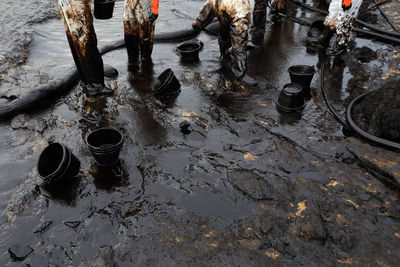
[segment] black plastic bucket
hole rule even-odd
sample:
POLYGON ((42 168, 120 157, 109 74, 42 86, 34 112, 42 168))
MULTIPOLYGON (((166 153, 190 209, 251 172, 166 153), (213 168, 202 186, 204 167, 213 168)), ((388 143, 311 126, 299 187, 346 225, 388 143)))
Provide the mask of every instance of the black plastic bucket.
POLYGON ((124 141, 123 134, 118 130, 114 128, 109 127, 105 128, 100 128, 95 130, 91 132, 87 135, 86 140, 88 146, 95 160, 100 166, 107 167, 111 166, 115 164, 119 161, 119 155, 124 141))
POLYGON ((177 50, 180 54, 182 60, 191 61, 200 59, 199 58, 199 52, 201 48, 201 44, 200 43, 190 42, 185 42, 181 44, 180 43, 177 47, 177 50))
POLYGON ((167 69, 159 76, 158 77, 153 87, 153 91, 156 96, 163 96, 174 95, 178 93, 180 89, 180 84, 176 77, 171 69, 167 69))
POLYGON ((38 172, 41 178, 47 181, 55 182, 56 181, 64 181, 68 180, 72 178, 78 174, 80 169, 80 162, 72 152, 65 145, 58 143, 53 143, 44 149, 39 158, 38 165, 38 172))
POLYGON ((291 83, 296 83, 300 85, 304 91, 309 92, 310 90, 310 85, 312 80, 315 73, 315 71, 314 66, 302 65, 294 65, 288 68, 288 70, 291 81, 291 83))
POLYGON ((113 14, 114 7, 115 3, 115 0, 95 0, 94 3, 94 15, 96 19, 99 19, 104 20, 112 18, 113 14))
POLYGON ((300 85, 295 83, 290 83, 285 85, 278 98, 276 102, 276 106, 280 111, 287 112, 291 112, 300 111, 305 108, 304 96, 303 91, 300 85))

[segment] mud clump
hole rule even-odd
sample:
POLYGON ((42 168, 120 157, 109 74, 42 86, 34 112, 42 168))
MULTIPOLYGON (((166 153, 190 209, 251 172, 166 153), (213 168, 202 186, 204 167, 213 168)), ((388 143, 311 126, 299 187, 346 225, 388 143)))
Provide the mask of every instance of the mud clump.
POLYGON ((370 94, 366 95, 362 101, 354 106, 352 112, 352 118, 359 127, 365 131, 375 136, 395 142, 400 143, 400 86, 395 84, 397 82, 389 82, 370 94))

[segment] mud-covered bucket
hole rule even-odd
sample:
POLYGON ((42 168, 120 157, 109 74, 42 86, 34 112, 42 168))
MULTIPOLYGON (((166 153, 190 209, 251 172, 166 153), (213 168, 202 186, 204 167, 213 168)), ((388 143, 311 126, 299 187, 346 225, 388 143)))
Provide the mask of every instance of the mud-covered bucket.
POLYGON ((179 82, 171 69, 167 69, 160 75, 158 77, 153 87, 153 91, 156 96, 164 96, 177 94, 179 91, 181 86, 179 82))
POLYGON ((123 134, 118 130, 114 128, 110 127, 96 129, 87 135, 86 140, 89 149, 95 160, 100 166, 107 167, 111 166, 115 164, 119 161, 119 155, 124 141, 123 134))
POLYGON ((178 51, 180 55, 182 60, 191 61, 200 59, 199 58, 199 52, 201 48, 201 44, 200 43, 190 42, 186 42, 179 44, 177 47, 177 51, 178 51))
POLYGON ((104 20, 112 18, 113 14, 114 7, 115 3, 115 0, 94 0, 94 15, 96 19, 99 19, 104 20))
POLYGON ((302 65, 294 65, 288 68, 288 70, 291 81, 291 83, 296 83, 300 85, 304 91, 309 92, 311 82, 315 73, 315 71, 314 66, 302 65))
POLYGON ((303 91, 300 85, 295 83, 291 83, 284 85, 284 87, 276 101, 276 107, 277 107, 279 111, 288 112, 290 112, 301 111, 305 106, 303 91))
POLYGON ((80 169, 80 162, 73 153, 69 150, 67 146, 59 143, 51 143, 44 149, 39 158, 38 165, 38 172, 41 178, 48 182, 64 181, 68 180, 72 178, 78 174, 80 169))

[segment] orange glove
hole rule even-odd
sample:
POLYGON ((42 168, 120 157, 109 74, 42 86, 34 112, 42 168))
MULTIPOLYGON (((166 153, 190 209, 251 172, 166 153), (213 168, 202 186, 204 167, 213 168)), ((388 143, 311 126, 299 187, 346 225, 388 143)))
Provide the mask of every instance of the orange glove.
POLYGON ((342 0, 342 7, 344 11, 345 11, 351 8, 352 4, 352 1, 350 0, 342 0))
POLYGON ((159 4, 159 0, 152 0, 152 13, 156 15, 158 15, 159 4))

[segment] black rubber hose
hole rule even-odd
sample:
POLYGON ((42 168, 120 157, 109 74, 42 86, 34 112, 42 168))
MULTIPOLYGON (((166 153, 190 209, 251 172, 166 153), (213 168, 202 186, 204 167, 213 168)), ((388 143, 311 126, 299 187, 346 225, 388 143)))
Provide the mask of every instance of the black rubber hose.
MULTIPOLYGON (((358 19, 356 19, 356 22, 364 27, 365 27, 371 30, 384 34, 393 36, 398 37, 400 38, 400 33, 394 32, 390 32, 382 29, 371 24, 370 24, 358 19)), ((326 16, 327 14, 328 16, 328 12, 314 7, 308 5, 304 3, 300 2, 296 0, 288 0, 294 4, 309 10, 312 11, 319 13, 326 16)))
POLYGON ((347 127, 348 126, 345 120, 344 120, 334 111, 329 102, 325 89, 325 83, 324 78, 325 80, 325 62, 322 66, 321 71, 321 90, 323 98, 329 110, 333 116, 343 127, 347 127))
POLYGON ((400 144, 395 142, 380 138, 376 136, 372 135, 367 132, 363 130, 353 121, 351 113, 353 106, 359 102, 367 95, 374 91, 370 91, 370 92, 365 93, 357 97, 353 100, 351 102, 347 108, 346 116, 348 124, 354 132, 355 132, 366 139, 372 142, 377 143, 382 145, 393 149, 400 150, 400 144))

